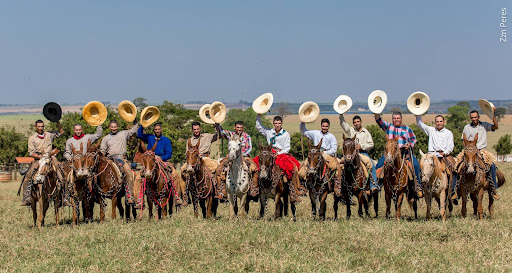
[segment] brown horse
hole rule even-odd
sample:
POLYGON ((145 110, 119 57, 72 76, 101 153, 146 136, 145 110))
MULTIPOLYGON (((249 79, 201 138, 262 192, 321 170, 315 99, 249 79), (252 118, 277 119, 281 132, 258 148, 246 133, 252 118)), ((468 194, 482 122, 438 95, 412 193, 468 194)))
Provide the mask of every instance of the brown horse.
MULTIPOLYGON (((309 191, 309 195, 310 199, 313 218, 316 218, 317 214, 321 220, 325 220, 326 204, 326 200, 330 192, 332 192, 334 180, 339 179, 339 172, 332 172, 327 165, 327 163, 322 154, 321 147, 323 139, 321 139, 317 146, 312 146, 310 141, 308 141, 309 150, 308 155, 308 167, 306 175, 306 186, 309 191)), ((335 211, 335 218, 337 218, 337 205, 336 201, 334 205, 335 211)))
MULTIPOLYGON (((494 200, 492 196, 492 188, 490 183, 493 183, 492 178, 487 176, 490 167, 486 165, 482 158, 478 154, 478 150, 476 146, 478 135, 477 133, 472 141, 468 141, 466 135, 463 134, 464 149, 463 151, 464 155, 461 164, 459 173, 460 189, 462 201, 461 215, 465 218, 467 213, 466 202, 468 194, 473 202, 474 215, 479 217, 480 220, 483 219, 483 201, 484 191, 488 192, 489 200, 488 209, 491 218, 494 212, 494 200)), ((500 173, 498 173, 498 185, 503 185, 504 181, 504 176, 500 173)))
POLYGON ((420 150, 421 157, 420 164, 422 175, 422 183, 425 196, 426 206, 426 219, 430 221, 431 215, 431 205, 432 197, 434 197, 439 205, 440 209, 440 214, 444 223, 446 219, 447 196, 449 191, 449 182, 446 164, 433 153, 429 153, 425 154, 420 150))
MULTIPOLYGON (((264 217, 268 197, 274 199, 275 203, 274 219, 282 217, 284 210, 287 214, 287 205, 290 188, 284 184, 284 174, 280 168, 275 163, 276 156, 272 151, 272 145, 264 146, 264 148, 259 142, 258 144, 260 151, 258 158, 259 167, 258 184, 260 191, 260 213, 259 217, 262 218, 264 217)), ((296 208, 293 202, 291 204, 291 210, 294 221, 296 219, 296 208)), ((294 172, 294 176, 289 183, 292 183, 293 179, 298 179, 297 172, 294 172)))
MULTIPOLYGON (((148 150, 143 142, 141 142, 140 149, 143 154, 142 159, 143 163, 143 167, 141 171, 141 177, 143 177, 142 188, 148 201, 149 217, 153 218, 153 203, 157 208, 157 215, 156 220, 161 219, 163 213, 163 217, 167 217, 167 205, 169 208, 169 215, 172 215, 173 199, 173 194, 176 194, 175 186, 171 176, 171 172, 176 170, 170 166, 166 166, 162 160, 156 158, 155 151, 158 141, 156 141, 152 148, 148 150)), ((142 194, 139 198, 143 198, 142 194)))
POLYGON ((31 206, 33 214, 34 225, 41 229, 44 224, 44 219, 51 200, 54 204, 56 225, 59 226, 59 209, 61 206, 62 193, 61 189, 63 184, 62 169, 62 164, 54 157, 59 151, 58 149, 54 149, 51 154, 45 153, 42 158, 32 164, 38 164, 34 177, 30 177, 29 183, 33 183, 30 198, 31 196, 31 206), (39 216, 37 212, 37 204, 39 204, 39 216))
POLYGON ((100 222, 103 222, 105 215, 104 209, 107 204, 105 199, 112 199, 112 219, 117 218, 116 209, 116 205, 119 210, 121 217, 125 217, 127 221, 130 219, 130 206, 135 220, 136 216, 136 212, 134 206, 127 205, 126 216, 125 214, 125 210, 122 205, 121 199, 125 194, 127 185, 123 181, 120 170, 115 166, 113 161, 109 159, 100 151, 98 149, 100 142, 98 144, 89 146, 85 155, 84 168, 88 169, 87 182, 88 188, 93 192, 97 202, 100 204, 100 222))
POLYGON ((185 178, 188 190, 191 195, 194 208, 194 213, 195 217, 198 217, 198 210, 200 205, 201 207, 203 218, 210 218, 216 215, 218 203, 218 199, 214 198, 216 189, 213 182, 214 177, 208 169, 199 154, 199 150, 200 140, 198 140, 197 144, 193 146, 189 138, 187 143, 188 149, 186 160, 187 166, 185 178))
MULTIPOLYGON (((385 161, 382 172, 384 172, 383 181, 385 191, 386 205, 386 216, 389 220, 391 212, 391 201, 393 200, 395 207, 397 220, 400 220, 401 216, 401 208, 404 197, 412 193, 413 189, 412 190, 408 183, 409 179, 413 175, 409 174, 410 170, 407 165, 406 156, 402 154, 398 145, 398 139, 388 139, 385 146, 385 161)), ((415 199, 412 204, 413 211, 417 220, 417 203, 415 199)))
MULTIPOLYGON (((336 187, 335 194, 337 198, 343 197, 347 208, 346 211, 346 215, 347 221, 351 216, 351 204, 352 196, 356 197, 358 201, 358 214, 361 218, 363 215, 363 206, 366 216, 369 216, 368 205, 368 201, 365 196, 364 193, 369 190, 370 184, 372 178, 361 165, 362 164, 358 150, 357 151, 355 142, 356 136, 349 138, 343 136, 344 140, 343 145, 343 150, 344 166, 341 177, 341 189, 342 196, 340 194, 339 186, 336 187)), ((335 199, 335 204, 339 203, 335 199)), ((337 212, 335 212, 335 216, 337 216, 337 212)))

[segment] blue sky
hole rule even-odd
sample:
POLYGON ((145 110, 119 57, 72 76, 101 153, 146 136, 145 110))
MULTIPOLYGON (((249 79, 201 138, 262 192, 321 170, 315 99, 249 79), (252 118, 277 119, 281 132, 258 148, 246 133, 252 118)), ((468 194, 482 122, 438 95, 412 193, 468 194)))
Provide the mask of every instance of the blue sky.
POLYGON ((1 1, 0 6, 0 87, 3 95, 0 104, 40 104, 50 101, 77 103, 93 100, 117 102, 141 96, 154 104, 166 100, 181 102, 196 100, 234 102, 240 100, 251 101, 263 92, 273 92, 276 101, 300 102, 304 101, 331 102, 340 94, 347 94, 357 101, 366 101, 368 94, 375 89, 385 90, 392 101, 404 101, 412 91, 420 90, 428 93, 433 101, 448 99, 512 99, 512 35, 506 43, 499 43, 501 8, 507 8, 507 31, 512 34, 512 6, 510 1, 354 1, 1 1))

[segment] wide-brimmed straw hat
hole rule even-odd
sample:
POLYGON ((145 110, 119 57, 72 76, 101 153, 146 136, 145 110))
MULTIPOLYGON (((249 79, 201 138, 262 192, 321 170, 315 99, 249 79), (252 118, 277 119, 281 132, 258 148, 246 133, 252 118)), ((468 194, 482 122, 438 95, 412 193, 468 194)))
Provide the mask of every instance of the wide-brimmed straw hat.
POLYGON ((345 95, 340 95, 334 102, 333 107, 336 112, 340 114, 343 114, 349 111, 349 110, 352 106, 352 100, 349 96, 345 95))
POLYGON ((91 101, 84 106, 82 113, 83 118, 89 125, 94 126, 98 126, 100 125, 106 120, 107 116, 107 110, 105 106, 100 102, 96 101, 91 101))
POLYGON ((374 90, 368 97, 368 106, 370 111, 376 114, 381 114, 385 107, 387 103, 387 96, 385 92, 381 90, 374 90))
POLYGON ((135 120, 137 113, 137 108, 131 101, 125 100, 118 104, 118 112, 121 118, 126 121, 129 122, 133 122, 133 120, 135 120))
POLYGON ((271 93, 265 93, 253 101, 252 107, 255 112, 259 114, 263 114, 268 112, 270 109, 273 103, 273 94, 271 93))
POLYGON ((429 97, 426 93, 419 91, 413 93, 408 97, 407 104, 408 109, 412 114, 417 115, 422 115, 428 111, 430 104, 430 99, 429 97))
POLYGON ((199 111, 199 116, 202 121, 207 124, 215 124, 215 123, 211 118, 210 110, 211 104, 206 104, 202 106, 199 111))
POLYGON ((148 106, 144 108, 141 113, 141 118, 140 122, 143 127, 147 127, 149 126, 158 120, 160 116, 160 112, 158 108, 154 106, 148 106))
POLYGON ((299 109, 299 118, 302 122, 307 123, 313 122, 318 118, 320 113, 320 109, 318 105, 314 102, 310 101, 307 101, 302 104, 299 109))
POLYGON ((480 99, 478 103, 480 108, 490 119, 494 119, 495 115, 493 108, 494 108, 494 104, 484 99, 480 99))
POLYGON ((222 102, 216 101, 212 103, 210 107, 210 114, 211 118, 214 122, 219 124, 223 122, 225 120, 227 112, 227 108, 226 107, 222 102))
POLYGON ((43 114, 45 117, 47 119, 52 122, 56 122, 59 121, 62 115, 62 110, 59 104, 58 104, 54 102, 50 102, 46 104, 45 104, 43 108, 43 114))

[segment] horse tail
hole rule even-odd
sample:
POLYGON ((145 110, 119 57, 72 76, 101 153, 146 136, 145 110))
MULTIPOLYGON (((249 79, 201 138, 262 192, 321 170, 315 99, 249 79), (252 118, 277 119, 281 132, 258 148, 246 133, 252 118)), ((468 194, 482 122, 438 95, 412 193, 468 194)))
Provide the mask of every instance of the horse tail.
POLYGON ((498 170, 496 171, 497 181, 498 187, 502 187, 505 183, 506 181, 504 173, 500 170, 498 170))

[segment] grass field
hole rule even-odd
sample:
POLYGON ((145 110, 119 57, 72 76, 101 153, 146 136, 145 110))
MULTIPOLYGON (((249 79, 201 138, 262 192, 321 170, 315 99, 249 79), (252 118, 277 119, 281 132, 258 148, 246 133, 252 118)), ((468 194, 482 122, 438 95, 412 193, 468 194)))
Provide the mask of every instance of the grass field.
POLYGON ((33 131, 33 125, 36 120, 41 119, 48 122, 43 116, 42 114, 27 114, 23 115, 0 115, 0 127, 15 127, 16 131, 19 132, 28 134, 33 131))
MULTIPOLYGON (((340 208, 341 219, 333 222, 332 197, 328 198, 327 222, 311 220, 309 201, 305 198, 298 206, 297 223, 288 217, 275 221, 271 220, 271 213, 267 212, 265 219, 256 220, 258 204, 253 203, 248 217, 232 221, 228 221, 228 207, 221 203, 218 219, 205 220, 193 218, 191 206, 158 223, 147 218, 147 212, 141 221, 126 223, 119 219, 113 220, 108 218, 105 223, 83 224, 73 229, 69 223, 70 216, 68 208, 64 213, 66 223, 56 228, 54 221, 54 214, 51 207, 46 220, 47 225, 41 232, 32 226, 32 216, 29 209, 18 206, 20 198, 15 196, 19 182, 0 183, 0 272, 58 271, 91 272, 212 272, 220 271, 231 272, 343 272, 349 271, 362 272, 456 272, 512 272, 512 237, 511 233, 512 205, 512 165, 501 164, 508 181, 499 191, 501 198, 496 204, 494 218, 479 221, 472 217, 464 219, 460 217, 460 206, 456 206, 452 216, 444 224, 438 218, 425 223, 425 201, 420 202, 419 220, 412 220, 412 211, 405 205, 405 218, 401 221, 383 219, 385 206, 381 195, 379 219, 354 217, 349 221, 344 220, 345 208, 340 208)), ((433 212, 434 216, 440 215, 436 207, 433 212)), ((108 204, 107 217, 111 214, 108 204)))

